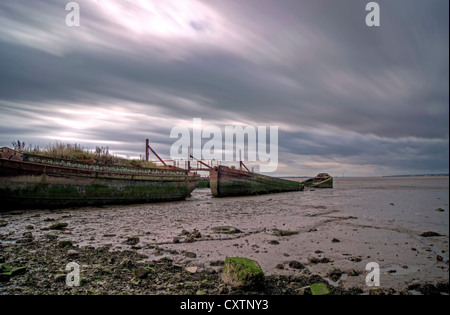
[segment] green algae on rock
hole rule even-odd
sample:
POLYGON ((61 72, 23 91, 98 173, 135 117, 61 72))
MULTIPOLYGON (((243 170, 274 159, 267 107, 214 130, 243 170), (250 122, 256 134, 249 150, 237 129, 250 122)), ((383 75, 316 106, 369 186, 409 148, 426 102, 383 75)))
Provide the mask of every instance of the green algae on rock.
POLYGON ((264 273, 261 268, 259 264, 254 260, 246 258, 236 257, 226 257, 224 266, 223 270, 222 281, 233 286, 242 288, 247 287, 258 287, 264 285, 265 277, 264 273))

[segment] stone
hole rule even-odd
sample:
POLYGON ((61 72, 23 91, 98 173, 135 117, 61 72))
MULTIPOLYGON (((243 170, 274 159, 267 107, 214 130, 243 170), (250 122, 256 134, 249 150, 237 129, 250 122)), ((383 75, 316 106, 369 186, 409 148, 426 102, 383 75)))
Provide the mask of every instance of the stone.
POLYGON ((222 279, 223 282, 237 288, 260 287, 264 285, 265 277, 264 273, 261 268, 257 261, 248 258, 236 257, 226 257, 224 266, 223 270, 222 279))
POLYGON ((57 245, 59 246, 57 247, 62 247, 62 248, 66 247, 70 247, 74 245, 73 244, 72 241, 68 240, 62 240, 64 241, 59 241, 57 245))
POLYGON ((431 231, 427 231, 429 232, 425 232, 421 234, 419 235, 423 237, 427 237, 442 236, 439 233, 431 231))
POLYGON ((21 267, 19 267, 12 270, 11 272, 11 276, 13 277, 18 275, 22 275, 26 273, 27 271, 27 267, 25 266, 21 267))
POLYGON ((197 257, 196 253, 191 252, 187 252, 183 255, 185 255, 185 257, 190 258, 195 258, 197 257))
POLYGON ((67 275, 65 274, 56 274, 53 278, 54 281, 57 282, 65 282, 65 281, 67 277, 67 275))
POLYGON ((331 280, 336 281, 340 279, 342 275, 342 271, 338 268, 334 267, 329 270, 328 271, 328 276, 329 276, 331 280))
POLYGON ((135 277, 141 279, 143 279, 147 277, 149 272, 149 271, 142 267, 138 267, 140 268, 137 268, 134 272, 135 277))
POLYGON ((231 226, 219 226, 211 228, 215 233, 230 234, 241 233, 241 232, 238 228, 231 226))
POLYGON ((305 268, 304 265, 297 261, 290 261, 289 263, 289 267, 295 269, 303 269, 305 268))
POLYGON ((68 223, 60 222, 58 222, 54 224, 49 227, 49 229, 54 230, 60 230, 68 226, 68 223))
POLYGON ((446 211, 442 208, 438 208, 434 211, 442 212, 446 211))
POLYGON ((338 243, 341 241, 335 238, 333 238, 332 241, 334 243, 338 243))
POLYGON ((122 242, 127 245, 135 245, 139 243, 140 242, 140 238, 135 236, 136 237, 129 237, 126 241, 122 242))
POLYGON ((279 242, 275 240, 272 240, 268 242, 269 244, 274 245, 279 245, 280 243, 279 242))
POLYGON ((189 273, 192 273, 193 274, 197 272, 198 268, 199 267, 191 266, 193 267, 188 267, 184 269, 189 273))
POLYGON ((281 236, 289 236, 299 234, 299 231, 291 230, 284 230, 274 229, 273 231, 274 235, 281 236))
POLYGON ((330 292, 327 285, 324 283, 315 283, 310 286, 310 288, 313 296, 314 295, 326 295, 330 293, 330 292))
POLYGON ((202 236, 200 232, 198 230, 194 229, 194 231, 192 233, 192 237, 195 238, 201 238, 202 236))
POLYGON ((8 282, 10 279, 12 275, 11 272, 3 272, 5 273, 0 273, 0 282, 8 282))
POLYGON ((79 256, 79 253, 76 251, 72 249, 71 249, 67 251, 67 255, 70 257, 75 257, 79 256))

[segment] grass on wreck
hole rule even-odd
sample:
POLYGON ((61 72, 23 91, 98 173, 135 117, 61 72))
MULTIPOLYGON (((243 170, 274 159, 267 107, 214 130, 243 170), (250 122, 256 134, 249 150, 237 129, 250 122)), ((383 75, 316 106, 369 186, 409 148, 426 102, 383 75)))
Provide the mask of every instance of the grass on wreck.
MULTIPOLYGON (((31 240, 20 244, 8 243, 0 244, 0 265, 16 268, 21 268, 20 274, 14 275, 7 281, 0 282, 0 294, 55 295, 144 295, 204 295, 286 295, 311 294, 308 286, 314 283, 326 283, 324 279, 316 275, 308 276, 287 276, 275 275, 267 276, 264 287, 257 288, 239 289, 225 285, 221 280, 221 274, 210 268, 205 268, 193 273, 187 271, 185 267, 173 263, 170 259, 164 258, 158 261, 142 262, 147 257, 131 250, 116 252, 110 252, 108 248, 76 247, 72 246, 71 242, 58 241, 50 238, 47 242, 31 240), (80 265, 80 287, 68 287, 65 282, 68 272, 64 270, 66 265, 73 261, 80 265)), ((330 289, 330 294, 337 295, 356 295, 364 292, 360 289, 354 289, 346 290, 339 287, 330 289)), ((448 290, 448 283, 445 288, 427 287, 428 291, 434 293, 444 290, 448 290)), ((386 293, 380 290, 379 294, 386 293)))

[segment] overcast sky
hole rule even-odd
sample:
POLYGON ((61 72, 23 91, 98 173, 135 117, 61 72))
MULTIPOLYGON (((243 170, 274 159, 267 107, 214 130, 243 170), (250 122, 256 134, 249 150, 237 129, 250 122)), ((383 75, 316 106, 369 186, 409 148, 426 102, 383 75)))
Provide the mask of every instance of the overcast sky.
POLYGON ((0 146, 11 146, 11 141, 19 139, 29 144, 45 146, 56 140, 81 144, 87 147, 108 146, 113 153, 135 156, 143 155, 145 139, 150 138, 153 146, 163 157, 169 158, 170 147, 176 140, 169 137, 172 128, 179 125, 192 126, 193 118, 201 118, 204 126, 279 126, 279 167, 275 175, 313 175, 324 171, 336 176, 372 176, 400 174, 449 173, 449 0, 411 0, 379 1, 381 27, 368 27, 365 22, 367 0, 80 0, 81 27, 68 27, 65 22, 67 0, 1 0, 0 5, 0 146))

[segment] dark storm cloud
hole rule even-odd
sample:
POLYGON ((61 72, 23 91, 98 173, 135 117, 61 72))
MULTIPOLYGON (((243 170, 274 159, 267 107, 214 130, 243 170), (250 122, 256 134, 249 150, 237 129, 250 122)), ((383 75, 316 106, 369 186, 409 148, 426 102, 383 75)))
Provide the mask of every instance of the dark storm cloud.
POLYGON ((194 117, 201 117, 205 124, 216 124, 221 127, 232 122, 256 125, 278 125, 280 129, 280 162, 293 165, 291 172, 307 172, 294 157, 327 157, 338 165, 380 166, 393 171, 448 171, 448 83, 448 1, 378 1, 381 8, 381 27, 371 29, 365 25, 365 1, 206 1, 149 1, 151 9, 131 1, 78 1, 82 10, 80 29, 65 26, 65 1, 7 1, 0 3, 0 101, 1 145, 9 145, 11 140, 19 137, 42 144, 59 137, 92 144, 100 140, 109 141, 111 149, 136 155, 142 152, 141 143, 147 136, 167 153, 173 140, 169 138, 170 129, 178 124, 191 125, 194 117))

